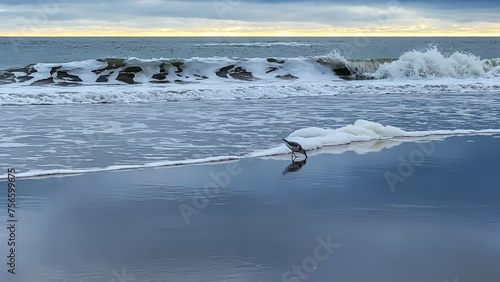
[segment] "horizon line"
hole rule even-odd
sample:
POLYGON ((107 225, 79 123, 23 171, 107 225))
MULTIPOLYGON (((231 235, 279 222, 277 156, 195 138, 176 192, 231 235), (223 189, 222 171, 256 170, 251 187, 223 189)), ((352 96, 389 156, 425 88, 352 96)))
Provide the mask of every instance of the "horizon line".
POLYGON ((455 37, 459 38, 470 37, 485 37, 496 38, 500 37, 500 34, 495 34, 491 35, 487 34, 424 34, 420 35, 402 34, 382 35, 378 34, 354 35, 4 35, 0 34, 0 38, 65 38, 63 37, 72 38, 103 38, 107 37, 128 38, 171 38, 206 38, 229 37, 252 38, 274 38, 272 37, 281 38, 337 38, 341 37, 348 38, 368 38, 372 37, 376 38, 389 37, 413 37, 417 38, 432 37, 455 37))

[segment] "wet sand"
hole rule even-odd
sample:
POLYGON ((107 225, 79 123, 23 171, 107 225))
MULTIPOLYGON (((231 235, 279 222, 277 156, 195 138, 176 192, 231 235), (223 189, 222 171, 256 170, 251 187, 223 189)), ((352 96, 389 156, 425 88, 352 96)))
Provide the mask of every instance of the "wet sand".
MULTIPOLYGON (((424 143, 408 142, 375 152, 359 154, 350 151, 339 154, 324 153, 310 156, 305 163, 292 163, 288 157, 273 159, 246 159, 233 162, 111 172, 99 172, 73 176, 18 180, 17 275, 9 275, 4 262, 0 276, 0 281, 348 281, 414 282, 429 281, 500 281, 500 245, 500 190, 498 186, 500 182, 500 138, 488 136, 462 136, 424 143)), ((3 251, 7 244, 6 221, 2 220, 1 242, 3 251)), ((1 207, 6 207, 7 201, 4 196, 0 201, 1 207)), ((7 182, 1 181, 0 186, 7 187, 7 182)))

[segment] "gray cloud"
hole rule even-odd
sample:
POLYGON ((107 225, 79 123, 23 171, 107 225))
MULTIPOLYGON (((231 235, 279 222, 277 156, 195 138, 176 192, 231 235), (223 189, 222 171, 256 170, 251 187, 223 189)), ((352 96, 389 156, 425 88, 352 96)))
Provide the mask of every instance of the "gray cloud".
POLYGON ((4 20, 0 24, 0 32, 28 26, 34 29, 51 28, 64 28, 70 26, 87 26, 149 28, 195 28, 218 27, 227 25, 272 26, 272 23, 278 23, 289 28, 298 27, 331 28, 358 28, 392 26, 406 26, 422 24, 435 25, 436 28, 458 24, 480 22, 499 24, 500 4, 492 5, 493 1, 483 1, 491 7, 458 8, 456 2, 452 9, 449 1, 433 1, 432 5, 424 1, 378 2, 356 1, 343 4, 339 1, 319 1, 309 2, 284 0, 280 1, 236 0, 196 0, 170 1, 166 0, 104 1, 93 0, 81 1, 46 0, 41 2, 37 1, 5 1, 0 4, 0 14, 4 20))

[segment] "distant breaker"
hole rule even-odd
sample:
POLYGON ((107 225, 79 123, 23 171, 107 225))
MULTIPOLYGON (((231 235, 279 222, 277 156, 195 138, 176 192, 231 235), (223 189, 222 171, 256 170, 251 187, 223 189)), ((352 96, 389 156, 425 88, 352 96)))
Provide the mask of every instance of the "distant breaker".
POLYGON ((134 58, 110 58, 58 64, 42 63, 0 71, 0 85, 13 84, 32 86, 45 86, 50 85, 67 86, 89 85, 166 84, 214 83, 227 81, 240 82, 291 82, 295 81, 310 82, 320 82, 342 80, 391 79, 453 78, 500 77, 500 59, 481 60, 477 56, 457 52, 449 56, 444 55, 434 48, 424 51, 415 51, 407 52, 397 59, 381 59, 355 60, 345 59, 338 51, 324 57, 274 58, 225 58, 221 57, 180 59, 157 59, 145 60, 134 58))

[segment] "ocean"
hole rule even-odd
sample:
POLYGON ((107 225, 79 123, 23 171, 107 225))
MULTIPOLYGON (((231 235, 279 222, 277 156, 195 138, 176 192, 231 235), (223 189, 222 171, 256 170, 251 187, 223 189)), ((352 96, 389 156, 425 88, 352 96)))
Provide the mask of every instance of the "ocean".
MULTIPOLYGON (((172 162, 194 163, 210 159, 238 158, 277 146, 282 138, 307 127, 333 129, 353 124, 358 118, 411 131, 498 129, 500 60, 499 38, 1 38, 0 74, 0 103, 4 122, 0 137, 1 166, 16 166, 27 175, 49 174, 85 170, 104 170, 130 166, 134 167, 163 165, 172 162)), ((310 149, 336 144, 337 140, 325 140, 310 145, 310 149)))
POLYGON ((1 281, 363 281, 389 282, 500 281, 498 185, 500 126, 500 38, 84 38, 0 38, 0 189, 17 189, 14 194, 0 198, 2 210, 15 198, 15 229, 5 213, 0 222, 0 251, 15 237, 18 249, 2 254, 1 281), (307 151, 307 159, 299 153, 294 161, 281 138, 299 142, 307 151), (6 272, 14 267, 17 275, 6 272))

